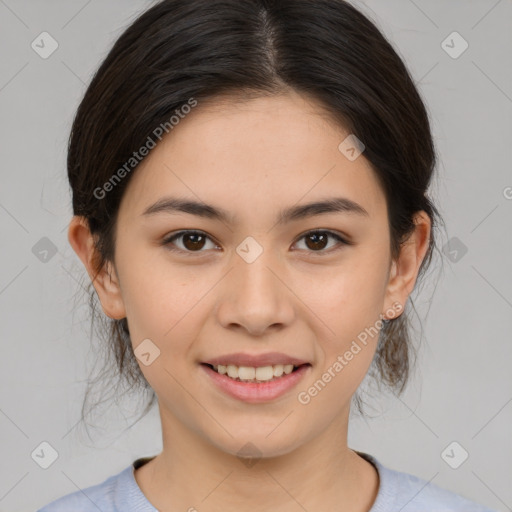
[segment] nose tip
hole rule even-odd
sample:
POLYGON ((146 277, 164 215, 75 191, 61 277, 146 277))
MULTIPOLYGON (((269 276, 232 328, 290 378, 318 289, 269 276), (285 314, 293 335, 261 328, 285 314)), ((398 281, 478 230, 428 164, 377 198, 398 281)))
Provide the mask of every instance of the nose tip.
POLYGON ((269 329, 281 329, 293 320, 294 310, 290 293, 287 287, 274 269, 269 266, 267 255, 261 255, 252 263, 248 263, 242 259, 234 268, 225 283, 226 292, 218 310, 219 318, 225 327, 230 326, 243 326, 249 334, 256 337, 262 335, 269 329))

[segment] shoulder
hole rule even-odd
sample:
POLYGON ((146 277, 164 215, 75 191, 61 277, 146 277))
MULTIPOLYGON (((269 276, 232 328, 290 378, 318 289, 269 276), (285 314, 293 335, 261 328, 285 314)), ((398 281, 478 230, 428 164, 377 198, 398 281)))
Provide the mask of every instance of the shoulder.
POLYGON ((398 509, 402 512, 423 512, 427 511, 444 512, 496 512, 459 494, 448 490, 414 475, 394 470, 385 466, 376 459, 370 455, 358 452, 362 456, 375 465, 379 473, 380 483, 378 494, 374 504, 370 512, 394 512, 398 509))
POLYGON ((38 512, 77 512, 97 512, 99 508, 103 512, 115 512, 118 510, 117 505, 121 496, 123 484, 128 481, 132 467, 130 466, 120 472, 111 476, 99 484, 94 485, 63 496, 49 503, 37 511, 38 512))

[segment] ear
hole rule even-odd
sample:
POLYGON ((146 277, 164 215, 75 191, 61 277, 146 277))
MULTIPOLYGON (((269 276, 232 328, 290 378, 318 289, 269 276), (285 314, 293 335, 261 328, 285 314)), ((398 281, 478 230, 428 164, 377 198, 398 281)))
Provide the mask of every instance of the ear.
POLYGON ((97 265, 99 259, 99 255, 95 247, 94 238, 90 231, 87 219, 80 216, 74 216, 70 223, 68 231, 68 240, 73 249, 84 265, 92 281, 101 303, 104 313, 111 318, 116 319, 121 319, 126 317, 126 313, 123 301, 119 280, 114 266, 111 262, 107 262, 98 274, 97 265))
MULTIPOLYGON (((410 294, 413 290, 418 276, 419 269, 429 247, 431 228, 431 220, 427 213, 422 210, 416 213, 414 218, 415 230, 404 243, 401 248, 398 260, 392 262, 386 293, 385 305, 389 310, 400 311, 394 317, 398 316, 403 312, 407 300, 410 294)), ((388 320, 394 316, 383 314, 388 320)))

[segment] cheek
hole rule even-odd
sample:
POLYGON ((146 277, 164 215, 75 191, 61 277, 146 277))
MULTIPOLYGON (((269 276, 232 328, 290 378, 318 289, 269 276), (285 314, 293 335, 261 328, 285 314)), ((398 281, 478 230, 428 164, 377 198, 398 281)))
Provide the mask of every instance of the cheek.
MULTIPOLYGON (((193 311, 201 297, 207 290, 208 284, 204 279, 199 280, 197 275, 179 266, 171 264, 166 258, 164 253, 150 259, 147 254, 142 251, 132 251, 129 258, 124 258, 119 264, 122 286, 123 301, 126 309, 126 314, 130 324, 130 331, 137 335, 131 340, 137 343, 137 339, 154 336, 159 339, 166 339, 177 328, 181 325, 180 319, 185 317, 193 311)), ((152 252, 166 250, 152 248, 152 252)))
POLYGON ((200 310, 193 307, 197 301, 180 292, 170 283, 163 279, 153 280, 146 276, 145 285, 134 288, 134 293, 130 294, 127 312, 132 346, 143 375, 160 399, 164 400, 172 396, 172 403, 165 405, 175 412, 187 410, 187 400, 182 387, 189 377, 191 356, 191 349, 197 336, 197 319, 194 315, 200 310), (147 366, 140 355, 149 352, 152 360, 147 366))
POLYGON ((308 277, 308 282, 302 291, 306 303, 327 325, 334 332, 350 330, 358 325, 363 328, 376 320, 380 314, 385 294, 384 284, 386 273, 381 261, 376 261, 375 257, 354 254, 354 257, 347 260, 327 274, 320 272, 314 277, 308 277))
POLYGON ((133 345, 135 350, 139 343, 148 338, 160 349, 159 363, 176 375, 180 374, 180 380, 187 370, 185 366, 194 361, 192 351, 200 329, 210 312, 208 305, 209 294, 219 277, 198 271, 198 268, 172 265, 164 257, 153 259, 151 268, 146 267, 142 272, 131 272, 126 281, 126 286, 124 291, 127 316, 133 345))
POLYGON ((297 397, 300 404, 315 403, 314 407, 331 409, 332 417, 346 406, 366 375, 374 357, 377 346, 382 325, 379 319, 380 305, 378 301, 371 302, 371 296, 366 295, 356 287, 346 286, 346 290, 357 291, 358 295, 351 297, 344 296, 339 298, 334 307, 330 306, 330 312, 323 311, 322 319, 329 329, 321 328, 323 333, 318 333, 318 366, 308 382, 301 387, 302 394, 297 397))
POLYGON ((385 294, 385 290, 382 283, 385 272, 381 262, 372 257, 361 257, 354 264, 341 267, 326 279, 317 282, 317 286, 311 288, 305 296, 307 305, 314 314, 310 317, 315 324, 321 355, 321 371, 329 369, 336 374, 338 382, 346 378, 352 381, 362 379, 370 364, 376 349, 382 324, 380 320, 385 294), (339 357, 343 358, 341 371, 339 364, 334 367, 339 357))

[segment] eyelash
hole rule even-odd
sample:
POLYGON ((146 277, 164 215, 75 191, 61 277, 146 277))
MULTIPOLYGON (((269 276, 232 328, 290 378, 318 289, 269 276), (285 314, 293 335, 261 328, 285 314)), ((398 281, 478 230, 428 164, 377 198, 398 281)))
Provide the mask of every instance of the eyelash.
MULTIPOLYGON (((204 232, 196 230, 185 230, 174 233, 162 241, 162 245, 172 252, 177 252, 191 256, 197 253, 198 255, 206 250, 191 251, 178 248, 172 246, 175 239, 178 239, 187 234, 195 234, 204 236, 213 242, 213 239, 204 232)), ((337 240, 342 245, 352 245, 352 243, 343 238, 337 233, 327 230, 316 229, 307 232, 300 236, 294 244, 311 234, 325 234, 337 240)), ((323 254, 329 254, 342 248, 338 247, 335 249, 324 249, 316 251, 311 250, 307 250, 309 253, 322 255, 323 254)))

